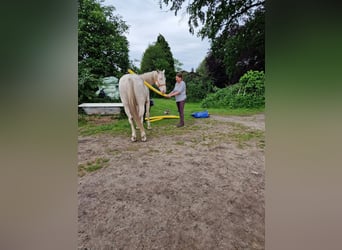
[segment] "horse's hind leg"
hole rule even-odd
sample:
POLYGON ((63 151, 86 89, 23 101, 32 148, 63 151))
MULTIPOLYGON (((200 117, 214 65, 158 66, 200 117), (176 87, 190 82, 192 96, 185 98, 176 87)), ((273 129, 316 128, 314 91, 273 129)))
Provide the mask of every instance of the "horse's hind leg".
POLYGON ((133 118, 128 109, 128 107, 127 109, 125 104, 124 108, 126 113, 128 117, 128 120, 131 126, 132 135, 131 137, 131 141, 134 142, 137 140, 135 126, 134 128, 134 123, 133 118))
POLYGON ((131 141, 134 142, 137 140, 136 134, 136 130, 134 126, 134 123, 132 115, 131 117, 130 115, 129 122, 131 126, 132 135, 131 137, 131 141))
POLYGON ((140 128, 141 138, 142 141, 146 141, 147 139, 145 131, 143 125, 143 118, 144 112, 145 110, 143 105, 139 106, 138 112, 139 116, 139 122, 137 122, 138 127, 140 128))

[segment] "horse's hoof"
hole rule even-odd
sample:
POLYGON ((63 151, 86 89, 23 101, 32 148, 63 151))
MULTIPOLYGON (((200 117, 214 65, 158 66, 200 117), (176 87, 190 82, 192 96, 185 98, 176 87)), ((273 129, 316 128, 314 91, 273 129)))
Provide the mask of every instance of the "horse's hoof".
POLYGON ((134 142, 136 142, 137 141, 136 137, 131 137, 131 141, 134 142))
POLYGON ((150 125, 149 127, 146 128, 149 130, 151 130, 152 129, 150 125))
POLYGON ((146 142, 147 138, 146 136, 145 136, 141 138, 141 141, 146 142))

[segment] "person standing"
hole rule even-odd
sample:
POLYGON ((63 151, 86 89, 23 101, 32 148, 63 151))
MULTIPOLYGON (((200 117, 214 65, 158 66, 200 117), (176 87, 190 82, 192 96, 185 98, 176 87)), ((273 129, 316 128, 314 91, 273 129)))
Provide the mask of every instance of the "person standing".
POLYGON ((183 127, 184 125, 184 108, 186 100, 186 85, 183 79, 182 73, 178 72, 180 73, 177 73, 175 79, 176 79, 176 83, 174 88, 173 91, 168 94, 167 95, 168 98, 175 96, 175 98, 179 114, 180 118, 180 120, 179 124, 175 125, 178 127, 183 127))

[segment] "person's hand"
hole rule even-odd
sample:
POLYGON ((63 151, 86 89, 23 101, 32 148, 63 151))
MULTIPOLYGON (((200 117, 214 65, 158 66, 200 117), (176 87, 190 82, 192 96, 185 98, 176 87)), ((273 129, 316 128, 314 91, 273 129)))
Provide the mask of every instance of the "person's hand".
POLYGON ((171 98, 170 94, 166 94, 165 97, 167 98, 171 98))

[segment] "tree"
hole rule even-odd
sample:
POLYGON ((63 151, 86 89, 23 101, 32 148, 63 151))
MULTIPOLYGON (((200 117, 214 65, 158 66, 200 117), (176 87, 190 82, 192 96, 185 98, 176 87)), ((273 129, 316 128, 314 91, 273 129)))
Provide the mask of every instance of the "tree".
POLYGON ((142 58, 141 65, 141 72, 147 72, 155 70, 161 70, 168 66, 166 65, 168 64, 166 59, 163 55, 163 51, 161 47, 156 45, 149 45, 147 49, 145 51, 142 58))
POLYGON ((205 60, 207 71, 208 76, 212 79, 214 86, 221 88, 222 88, 228 85, 228 77, 226 73, 226 68, 224 64, 223 59, 216 56, 213 52, 209 52, 209 53, 205 59, 205 60))
POLYGON ((135 62, 131 60, 129 64, 129 68, 134 71, 134 72, 139 74, 140 73, 140 69, 133 63, 135 62))
POLYGON ((129 65, 128 54, 128 42, 124 34, 128 30, 128 26, 121 20, 119 16, 115 16, 113 13, 115 9, 113 6, 101 6, 100 2, 96 0, 78 0, 78 45, 79 89, 79 102, 89 101, 95 97, 95 93, 102 77, 113 76, 119 77, 125 73, 129 65))
POLYGON ((175 71, 178 72, 180 72, 182 69, 183 63, 181 63, 178 59, 174 58, 175 71))
POLYGON ((187 2, 186 11, 189 15, 188 25, 189 23, 189 30, 193 35, 196 27, 197 28, 201 25, 203 25, 198 32, 198 33, 202 38, 207 37, 212 40, 220 36, 224 30, 229 30, 231 25, 243 22, 245 18, 251 15, 254 11, 260 7, 264 8, 265 0, 203 0, 199 1, 191 0, 193 1, 179 0, 159 0, 160 8, 165 4, 166 6, 171 5, 170 10, 175 12, 175 16, 183 6, 183 2, 187 2))
POLYGON ((212 81, 208 74, 208 72, 206 66, 205 60, 203 60, 200 64, 196 70, 196 72, 193 70, 190 72, 183 71, 183 78, 187 85, 187 99, 191 102, 196 102, 201 101, 205 98, 207 94, 214 92, 215 89, 212 83, 212 81))
POLYGON ((142 58, 141 65, 141 72, 147 72, 155 70, 165 70, 166 81, 168 84, 168 88, 172 88, 174 84, 175 70, 175 65, 171 50, 167 42, 163 36, 160 33, 156 41, 153 45, 149 45, 145 51, 142 58))
POLYGON ((170 48, 168 43, 165 39, 160 33, 157 38, 157 40, 156 45, 161 47, 161 48, 163 51, 165 59, 167 62, 167 64, 165 68, 164 68, 166 72, 166 77, 170 82, 171 78, 173 80, 175 76, 175 65, 173 56, 170 48))
POLYGON ((227 84, 233 84, 239 81, 240 77, 245 73, 250 70, 264 71, 265 67, 265 12, 263 9, 259 9, 252 14, 246 21, 244 24, 232 26, 229 32, 225 31, 222 36, 212 41, 211 49, 213 57, 222 65, 225 70, 224 75, 222 71, 221 77, 225 75, 227 84))
POLYGON ((216 86, 221 87, 227 85, 236 83, 243 74, 249 70, 264 70, 265 52, 264 52, 265 0, 206 0, 196 1, 174 0, 159 0, 161 9, 163 5, 170 6, 170 10, 175 12, 176 15, 183 7, 184 2, 187 2, 186 11, 189 15, 189 31, 194 34, 196 28, 200 28, 196 34, 203 38, 207 37, 211 43, 210 53, 206 58, 208 72, 216 86))

